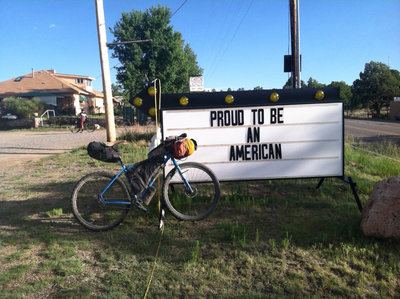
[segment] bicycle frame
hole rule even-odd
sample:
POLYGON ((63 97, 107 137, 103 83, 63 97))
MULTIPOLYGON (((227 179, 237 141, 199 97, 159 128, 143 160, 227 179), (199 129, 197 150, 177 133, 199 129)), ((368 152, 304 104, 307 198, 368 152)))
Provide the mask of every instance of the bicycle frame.
MULTIPOLYGON (((112 201, 104 200, 103 196, 114 183, 121 174, 125 173, 129 186, 130 190, 129 190, 132 197, 133 201, 138 199, 138 194, 133 193, 133 189, 130 180, 127 175, 127 171, 135 166, 135 163, 128 166, 125 165, 122 160, 120 160, 122 169, 118 172, 104 189, 98 196, 99 203, 107 204, 124 205, 131 206, 133 202, 119 201, 112 201)), ((172 160, 174 167, 178 172, 182 179, 185 185, 191 193, 193 190, 188 182, 184 176, 182 171, 177 162, 171 155, 167 155, 163 163, 165 166, 169 160, 172 160)), ((141 195, 142 198, 148 190, 148 188, 152 186, 160 173, 159 171, 151 180, 141 195)))

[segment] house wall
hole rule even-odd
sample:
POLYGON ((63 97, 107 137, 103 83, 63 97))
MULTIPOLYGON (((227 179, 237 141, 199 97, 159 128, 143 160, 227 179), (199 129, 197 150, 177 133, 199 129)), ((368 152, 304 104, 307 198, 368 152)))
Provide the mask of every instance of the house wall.
POLYGON ((78 94, 74 94, 73 97, 74 101, 75 115, 78 115, 82 110, 80 104, 80 98, 78 94))
POLYGON ((94 103, 95 114, 96 113, 105 113, 104 100, 103 98, 92 98, 94 103))
POLYGON ((78 87, 91 92, 92 91, 93 91, 92 81, 88 79, 84 78, 80 78, 83 79, 83 83, 77 83, 77 81, 78 77, 70 78, 66 77, 62 77, 62 79, 77 86, 79 86, 78 87))

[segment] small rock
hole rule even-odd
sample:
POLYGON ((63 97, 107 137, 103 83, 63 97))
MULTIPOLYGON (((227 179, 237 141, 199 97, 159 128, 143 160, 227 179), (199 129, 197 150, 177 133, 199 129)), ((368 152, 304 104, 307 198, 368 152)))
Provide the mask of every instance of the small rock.
POLYGON ((378 238, 392 238, 400 240, 400 176, 390 177, 378 183, 373 190, 364 208, 363 207, 361 226, 363 233, 367 236, 372 236, 378 238))

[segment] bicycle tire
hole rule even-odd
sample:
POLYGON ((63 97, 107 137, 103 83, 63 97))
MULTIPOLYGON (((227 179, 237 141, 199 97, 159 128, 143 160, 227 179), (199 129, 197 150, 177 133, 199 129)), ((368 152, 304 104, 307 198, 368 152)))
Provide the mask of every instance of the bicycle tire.
POLYGON ((198 221, 207 217, 213 212, 217 205, 220 198, 220 185, 218 180, 214 173, 207 167, 202 164, 195 162, 188 162, 179 165, 184 176, 193 190, 191 193, 186 187, 179 173, 176 168, 171 170, 166 177, 163 184, 163 201, 168 210, 178 219, 188 221, 198 221))
POLYGON ((71 125, 69 128, 72 133, 78 133, 81 129, 79 126, 75 125, 71 125))
POLYGON ((125 218, 129 210, 131 202, 130 196, 127 188, 124 182, 118 177, 103 196, 104 200, 116 200, 125 202, 128 204, 106 204, 99 201, 98 196, 110 182, 114 176, 113 174, 106 172, 95 172, 85 176, 78 181, 73 190, 71 200, 71 206, 73 214, 80 224, 89 229, 95 231, 104 231, 109 230, 119 225, 125 218))
POLYGON ((85 130, 86 130, 90 133, 95 131, 95 129, 96 129, 94 124, 88 124, 85 126, 85 130))

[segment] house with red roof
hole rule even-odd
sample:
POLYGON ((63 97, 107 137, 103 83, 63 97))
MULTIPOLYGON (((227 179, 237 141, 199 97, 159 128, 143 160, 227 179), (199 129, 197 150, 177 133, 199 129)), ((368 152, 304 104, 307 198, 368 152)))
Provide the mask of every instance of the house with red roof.
POLYGON ((92 84, 93 78, 87 76, 63 74, 59 74, 54 70, 41 70, 36 72, 32 69, 31 73, 16 77, 0 83, 0 101, 6 97, 38 98, 45 103, 54 106, 58 113, 73 114, 78 114, 83 110, 90 114, 105 113, 104 102, 104 94, 93 89, 92 84))

